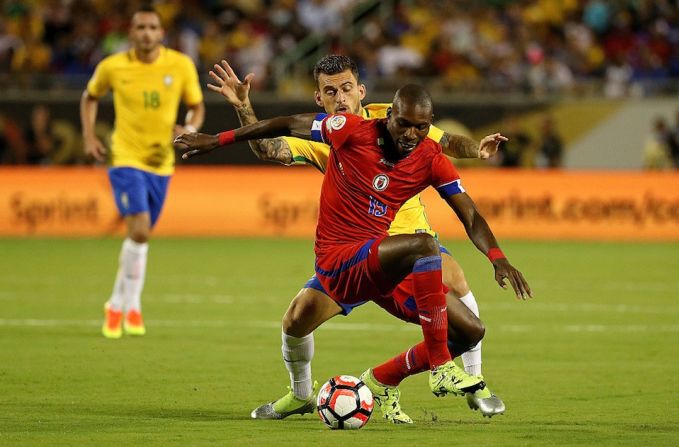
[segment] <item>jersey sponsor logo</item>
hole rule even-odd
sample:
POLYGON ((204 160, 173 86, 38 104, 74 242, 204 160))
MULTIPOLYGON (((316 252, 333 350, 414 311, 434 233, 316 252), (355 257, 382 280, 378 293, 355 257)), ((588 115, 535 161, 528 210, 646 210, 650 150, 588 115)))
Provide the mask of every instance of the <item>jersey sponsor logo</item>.
POLYGON ((166 74, 163 78, 163 83, 168 87, 172 85, 173 81, 173 76, 169 74, 166 74))
POLYGON ((389 178, 387 175, 383 174, 378 174, 373 180, 373 188, 377 191, 384 191, 387 187, 389 183, 389 178))
POLYGON ((339 130, 343 128, 346 123, 346 117, 341 115, 335 115, 330 118, 327 122, 327 127, 328 131, 339 130))

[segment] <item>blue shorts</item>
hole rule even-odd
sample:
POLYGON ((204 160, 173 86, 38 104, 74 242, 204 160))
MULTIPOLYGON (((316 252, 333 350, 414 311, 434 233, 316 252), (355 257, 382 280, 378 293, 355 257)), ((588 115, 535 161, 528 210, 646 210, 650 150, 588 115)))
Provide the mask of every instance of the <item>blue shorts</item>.
POLYGON ((163 206, 167 193, 170 176, 161 176, 138 169, 129 167, 116 167, 109 169, 108 174, 113 190, 116 204, 121 215, 126 216, 146 212, 150 214, 152 228, 157 221, 163 206))

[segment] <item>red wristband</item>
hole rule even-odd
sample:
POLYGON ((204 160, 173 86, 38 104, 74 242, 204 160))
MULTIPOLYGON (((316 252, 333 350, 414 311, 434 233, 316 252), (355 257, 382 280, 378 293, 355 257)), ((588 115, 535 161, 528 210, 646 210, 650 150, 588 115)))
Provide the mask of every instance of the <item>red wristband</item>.
POLYGON ((487 255, 487 256, 491 263, 498 259, 505 259, 506 257, 500 248, 495 247, 488 250, 487 255))
POLYGON ((220 146, 228 145, 229 144, 233 143, 235 140, 235 131, 233 130, 227 130, 229 131, 220 132, 218 135, 218 141, 220 146))

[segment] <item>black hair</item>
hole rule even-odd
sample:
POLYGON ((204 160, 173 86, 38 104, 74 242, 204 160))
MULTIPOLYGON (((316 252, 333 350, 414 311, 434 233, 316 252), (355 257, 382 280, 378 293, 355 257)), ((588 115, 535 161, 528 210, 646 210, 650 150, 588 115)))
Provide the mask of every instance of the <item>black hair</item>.
POLYGON ((155 8, 153 4, 153 3, 154 2, 144 1, 136 8, 134 10, 133 15, 137 13, 154 13, 160 17, 159 13, 158 12, 155 8))
POLYGON ((401 104, 402 100, 417 106, 426 107, 433 111, 433 102, 430 93, 422 86, 415 84, 408 84, 398 89, 392 102, 401 104))
POLYGON ((313 72, 314 78, 317 84, 318 82, 320 74, 333 75, 341 73, 347 70, 351 70, 352 73, 358 81, 359 77, 358 67, 355 61, 354 61, 348 56, 332 54, 325 56, 318 61, 315 66, 313 72))

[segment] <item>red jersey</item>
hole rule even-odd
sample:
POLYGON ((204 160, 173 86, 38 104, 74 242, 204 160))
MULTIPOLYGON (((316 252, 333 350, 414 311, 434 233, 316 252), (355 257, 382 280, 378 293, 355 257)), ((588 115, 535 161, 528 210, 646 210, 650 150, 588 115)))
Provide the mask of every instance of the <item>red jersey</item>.
POLYGON ((322 114, 316 119, 311 134, 317 139, 319 134, 323 141, 331 147, 330 156, 321 191, 319 219, 316 234, 315 253, 320 257, 331 253, 333 248, 346 244, 352 244, 386 236, 388 228, 396 213, 403 203, 430 185, 435 187, 443 197, 464 191, 460 183, 459 175, 453 165, 442 152, 441 145, 427 137, 407 156, 401 159, 388 159, 382 142, 389 138, 385 120, 367 120, 355 115, 328 115, 321 121, 322 114))

